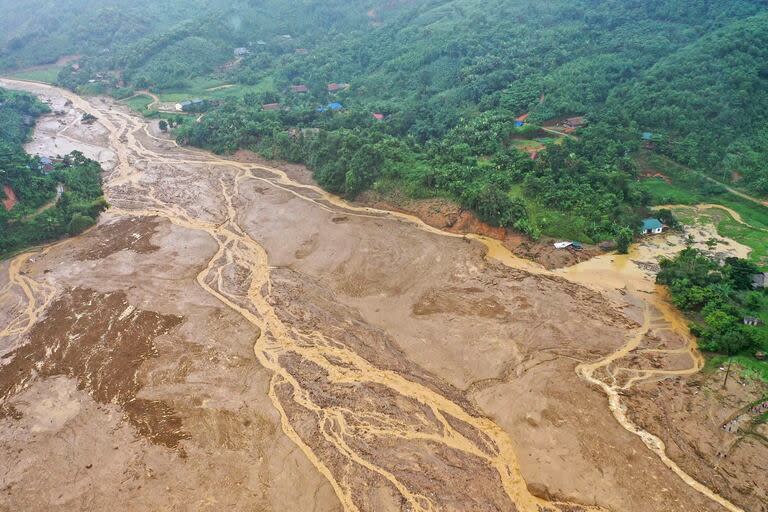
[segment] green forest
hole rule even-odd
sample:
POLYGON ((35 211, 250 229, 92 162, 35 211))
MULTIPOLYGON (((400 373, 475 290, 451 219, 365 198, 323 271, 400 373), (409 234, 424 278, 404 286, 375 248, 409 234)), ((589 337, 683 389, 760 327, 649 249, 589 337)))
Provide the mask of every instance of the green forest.
POLYGON ((68 234, 77 234, 94 224, 97 216, 106 206, 101 187, 101 166, 77 152, 63 158, 58 163, 44 165, 39 157, 32 157, 25 152, 22 146, 27 139, 38 116, 48 111, 48 107, 31 95, 0 89, 0 200, 8 199, 8 190, 14 195, 18 202, 9 209, 0 204, 0 259, 24 248, 56 239, 68 234), (59 198, 57 189, 62 191, 59 198))
POLYGON ((743 354, 750 356, 757 351, 768 352, 768 328, 765 324, 768 320, 768 293, 753 288, 753 277, 759 270, 752 262, 735 258, 728 258, 722 263, 693 248, 687 248, 674 258, 663 260, 657 282, 668 286, 674 304, 692 318, 691 330, 699 339, 699 346, 706 351, 723 353, 732 356, 743 354), (756 322, 744 322, 752 318, 756 322))
POLYGON ((0 7, 26 22, 0 27, 0 70, 47 64, 75 54, 75 65, 61 65, 57 83, 83 93, 110 93, 122 99, 143 88, 169 98, 209 98, 200 122, 172 123, 177 141, 225 153, 247 147, 268 157, 306 164, 324 188, 352 199, 370 188, 384 194, 399 192, 415 198, 444 197, 456 201, 489 223, 519 230, 535 238, 546 235, 590 242, 623 238, 635 230, 654 198, 639 178, 636 154, 650 136, 652 151, 758 196, 768 196, 768 131, 768 10, 761 0, 711 1, 557 0, 544 4, 527 0, 325 1, 304 0, 299 7, 274 0, 151 3, 143 0, 105 4, 91 0, 64 0, 54 15, 44 0, 31 1, 24 12, 11 0, 0 0, 0 7), (564 118, 583 118, 576 133, 563 134, 564 118), (213 94, 218 84, 232 87, 213 94), (515 119, 528 113, 523 127, 515 119))

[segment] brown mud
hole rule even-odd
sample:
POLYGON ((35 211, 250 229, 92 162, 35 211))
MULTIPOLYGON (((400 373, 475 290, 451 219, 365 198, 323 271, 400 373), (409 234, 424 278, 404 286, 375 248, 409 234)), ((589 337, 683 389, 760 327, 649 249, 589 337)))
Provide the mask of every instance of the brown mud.
MULTIPOLYGON (((103 162, 110 210, 88 234, 2 262, 0 277, 0 382, 8 382, 0 426, 0 509, 111 509, 119 501, 128 510, 154 509, 316 511, 676 511, 757 510, 758 492, 721 487, 722 496, 687 472, 689 462, 707 464, 694 453, 666 453, 657 422, 642 422, 627 411, 626 394, 674 378, 685 379, 701 370, 702 360, 683 322, 655 291, 649 272, 632 261, 646 261, 656 251, 649 242, 627 258, 601 256, 555 273, 516 257, 497 239, 441 231, 410 216, 346 203, 268 163, 226 159, 176 145, 129 112, 106 99, 84 99, 54 88, 17 82, 0 82, 51 98, 57 110, 72 102, 64 118, 41 121, 30 149, 79 148, 103 162), (85 111, 99 120, 89 127, 78 122, 85 111)), ((740 470, 765 488, 756 457, 738 459, 740 470)))
POLYGON ((495 239, 501 241, 504 247, 518 257, 533 261, 549 270, 567 267, 587 260, 603 252, 595 246, 585 245, 582 250, 569 249, 556 249, 552 244, 556 241, 548 237, 535 241, 520 233, 500 227, 494 227, 482 221, 471 211, 463 208, 451 201, 443 199, 424 199, 416 200, 403 197, 396 193, 385 195, 369 191, 360 195, 356 202, 361 205, 379 209, 399 212, 415 216, 428 225, 454 234, 473 234, 495 239))

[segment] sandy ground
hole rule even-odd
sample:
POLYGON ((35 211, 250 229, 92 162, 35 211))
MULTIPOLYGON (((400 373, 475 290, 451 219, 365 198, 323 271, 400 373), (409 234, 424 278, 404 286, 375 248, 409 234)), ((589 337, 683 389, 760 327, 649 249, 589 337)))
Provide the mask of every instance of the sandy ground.
MULTIPOLYGON (((345 203, 319 190, 297 169, 282 170, 244 156, 230 160, 177 146, 139 119, 104 99, 83 100, 53 88, 12 83, 47 97, 66 114, 41 121, 29 151, 47 153, 78 149, 103 162, 110 210, 90 232, 0 264, 0 396, 0 510, 108 510, 118 503, 126 510, 423 511, 764 511, 767 449, 761 442, 731 453, 728 465, 715 466, 708 450, 664 450, 671 424, 685 436, 711 436, 713 449, 740 436, 722 437, 718 423, 698 421, 702 411, 723 407, 713 394, 701 393, 685 427, 658 418, 652 403, 659 392, 684 397, 673 386, 698 378, 701 360, 681 321, 653 287, 652 265, 658 252, 680 246, 674 238, 651 240, 626 257, 605 255, 556 272, 517 258, 497 240, 444 232, 408 216, 345 203), (78 122, 84 110, 99 118, 92 126, 78 122), (722 483, 750 479, 749 487, 722 483)), ((738 405, 763 391, 755 386, 743 392, 738 405)), ((736 404, 718 414, 728 417, 736 404)))

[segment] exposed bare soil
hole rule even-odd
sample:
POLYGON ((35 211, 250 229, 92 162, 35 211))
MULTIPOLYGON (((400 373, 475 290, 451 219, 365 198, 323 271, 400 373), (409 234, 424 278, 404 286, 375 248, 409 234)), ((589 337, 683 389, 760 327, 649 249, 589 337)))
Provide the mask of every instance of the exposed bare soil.
POLYGON ((412 200, 396 194, 383 196, 375 192, 364 192, 358 199, 359 204, 376 208, 401 212, 416 216, 427 224, 450 233, 465 234, 477 234, 499 240, 510 251, 517 256, 536 262, 549 270, 566 267, 586 260, 602 252, 597 247, 588 245, 578 251, 571 248, 559 250, 552 245, 555 240, 546 237, 540 240, 535 241, 519 233, 503 228, 491 226, 477 218, 473 212, 462 208, 455 203, 444 199, 432 199, 412 200))
POLYGON ((129 250, 136 253, 145 254, 156 252, 160 248, 152 243, 152 237, 157 233, 159 220, 155 218, 128 218, 119 219, 104 225, 100 230, 83 235, 82 240, 87 247, 89 241, 91 246, 83 250, 77 257, 81 260, 100 260, 120 251, 129 250))
POLYGON ((33 379, 44 379, 56 376, 67 376, 77 381, 78 389, 87 391, 97 403, 106 404, 113 403, 121 406, 138 432, 154 442, 173 448, 186 436, 181 429, 181 421, 167 402, 141 399, 136 396, 141 386, 137 376, 142 364, 156 352, 154 339, 167 333, 182 322, 182 318, 137 310, 129 304, 124 293, 102 294, 83 289, 68 289, 48 308, 46 321, 35 324, 30 331, 25 345, 3 356, 7 361, 0 376, 0 396, 4 401, 24 388, 33 379))
MULTIPOLYGON (((706 430, 695 420, 683 426, 657 417, 648 393, 675 393, 675 383, 694 380, 703 363, 683 324, 652 286, 653 255, 683 242, 673 238, 648 242, 627 257, 601 256, 555 272, 517 258, 499 240, 438 229, 412 217, 343 202, 315 187, 300 168, 276 167, 244 155, 233 161, 178 146, 106 98, 85 100, 57 89, 11 82, 52 99, 56 111, 72 103, 65 116, 41 121, 29 148, 82 148, 103 162, 110 209, 90 232, 0 264, 0 510, 131 510, 418 511, 593 511, 666 512, 762 510, 766 453, 759 443, 731 453, 731 464, 714 466, 709 451, 664 449, 668 424, 691 438, 706 430), (96 115, 98 122, 88 127, 78 123, 83 111, 96 115), (749 486, 722 485, 731 479, 751 482, 749 486)), ((706 404, 726 416, 761 388, 753 387, 736 403, 714 399, 706 404)))
POLYGON ((739 497, 745 509, 763 512, 768 511, 768 488, 763 477, 768 471, 768 441, 762 426, 756 426, 748 421, 742 423, 738 431, 730 432, 723 428, 736 414, 744 411, 765 389, 756 382, 743 380, 732 374, 727 388, 723 388, 725 371, 711 373, 703 373, 689 379, 670 379, 652 386, 639 386, 630 393, 627 400, 634 419, 639 425, 657 430, 667 446, 669 454, 680 461, 687 472, 719 493, 739 497))
POLYGON ((2 204, 6 211, 10 211, 17 203, 17 198, 13 189, 7 185, 3 185, 3 195, 2 204))

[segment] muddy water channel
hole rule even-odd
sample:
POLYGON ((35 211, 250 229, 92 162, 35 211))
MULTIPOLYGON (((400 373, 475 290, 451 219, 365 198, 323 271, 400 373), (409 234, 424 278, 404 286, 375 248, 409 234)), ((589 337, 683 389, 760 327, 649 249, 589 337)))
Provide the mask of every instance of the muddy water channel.
MULTIPOLYGON (((635 388, 697 373, 703 362, 682 321, 652 284, 655 257, 681 249, 683 238, 656 238, 639 246, 627 257, 608 255, 553 273, 513 256, 494 240, 445 234, 409 216, 350 205, 277 167, 238 161, 175 145, 144 120, 106 99, 84 99, 52 87, 0 80, 0 85, 38 93, 62 113, 42 120, 28 151, 52 155, 77 149, 103 163, 109 210, 90 232, 0 264, 0 381, 1 503, 11 508, 110 508, 116 496, 130 509, 329 511, 642 511, 743 510, 669 458, 663 440, 633 423, 621 397, 635 388), (92 126, 79 122, 84 111, 99 118, 92 126)), ((745 249, 730 242, 722 251, 739 254, 745 249)))

